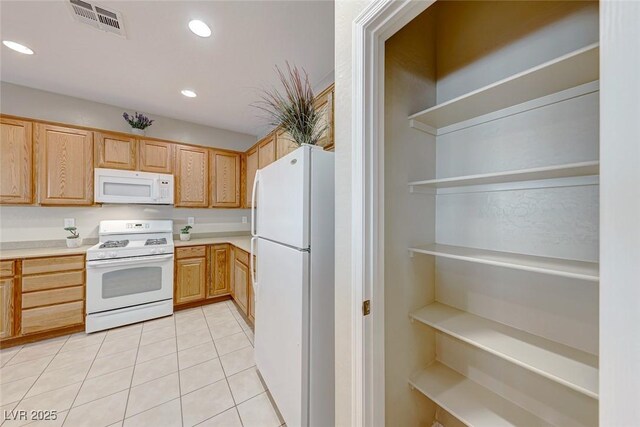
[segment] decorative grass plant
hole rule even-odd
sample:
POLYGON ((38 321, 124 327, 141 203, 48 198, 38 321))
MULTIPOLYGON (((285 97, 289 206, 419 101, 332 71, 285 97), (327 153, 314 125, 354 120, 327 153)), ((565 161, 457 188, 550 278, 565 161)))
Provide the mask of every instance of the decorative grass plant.
POLYGON ((307 144, 315 146, 325 130, 327 126, 321 126, 320 115, 314 104, 314 95, 306 71, 290 65, 287 61, 285 72, 276 66, 275 68, 282 86, 282 92, 275 89, 261 91, 261 100, 253 105, 266 113, 270 125, 284 129, 298 145, 307 144))

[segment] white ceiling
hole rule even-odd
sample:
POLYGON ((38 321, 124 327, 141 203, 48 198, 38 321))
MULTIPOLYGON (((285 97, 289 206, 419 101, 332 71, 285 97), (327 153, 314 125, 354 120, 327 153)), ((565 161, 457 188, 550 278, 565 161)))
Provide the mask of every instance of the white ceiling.
POLYGON ((258 99, 260 89, 276 84, 274 65, 284 66, 286 60, 308 70, 312 85, 318 85, 332 73, 334 66, 334 1, 99 1, 95 2, 123 13, 127 39, 91 28, 74 20, 66 1, 4 1, 0 3, 0 38, 24 43, 35 51, 35 55, 29 56, 16 53, 2 45, 0 60, 0 80, 118 106, 255 135, 263 134, 268 127, 259 111, 249 105, 258 99), (207 22, 213 33, 210 38, 200 38, 189 31, 187 24, 192 18, 207 22), (194 89, 199 96, 190 100, 179 93, 184 88, 194 89))

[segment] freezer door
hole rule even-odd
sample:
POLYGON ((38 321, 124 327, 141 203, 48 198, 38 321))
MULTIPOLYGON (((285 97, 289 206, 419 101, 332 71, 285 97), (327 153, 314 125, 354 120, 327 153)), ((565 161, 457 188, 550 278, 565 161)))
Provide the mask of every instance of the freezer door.
POLYGON ((310 156, 310 147, 301 147, 258 171, 256 179, 257 209, 254 228, 255 235, 297 248, 309 248, 309 224, 310 156))
POLYGON ((309 332, 309 253, 295 249, 259 238, 257 242, 257 263, 255 329, 255 357, 257 367, 287 424, 291 426, 308 426, 309 370, 308 364, 309 332))

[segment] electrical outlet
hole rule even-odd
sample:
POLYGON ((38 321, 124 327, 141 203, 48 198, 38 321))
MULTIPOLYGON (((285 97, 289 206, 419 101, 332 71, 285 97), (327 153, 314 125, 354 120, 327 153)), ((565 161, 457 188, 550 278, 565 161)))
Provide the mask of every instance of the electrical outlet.
POLYGON ((194 217, 188 217, 187 220, 188 225, 194 226, 193 225, 195 224, 195 220, 194 217))
POLYGON ((65 218, 64 221, 64 226, 65 228, 70 227, 75 227, 75 218, 65 218))
POLYGON ((242 223, 245 224, 248 222, 248 218, 245 216, 243 216, 242 219, 242 223))

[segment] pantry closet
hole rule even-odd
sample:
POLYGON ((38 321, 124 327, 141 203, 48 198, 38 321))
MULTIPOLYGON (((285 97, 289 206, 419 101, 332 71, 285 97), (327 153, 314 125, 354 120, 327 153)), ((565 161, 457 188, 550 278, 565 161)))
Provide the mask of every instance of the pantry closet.
POLYGON ((598 425, 599 269, 599 44, 598 2, 571 1, 437 1, 384 43, 384 295, 385 419, 389 426, 430 426, 435 420, 446 426, 594 426, 598 425))

